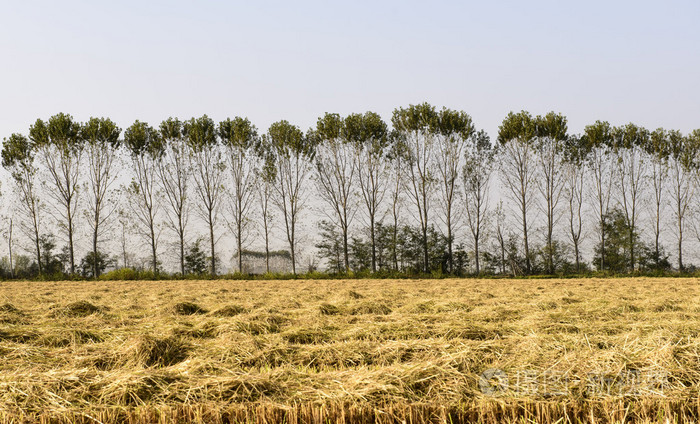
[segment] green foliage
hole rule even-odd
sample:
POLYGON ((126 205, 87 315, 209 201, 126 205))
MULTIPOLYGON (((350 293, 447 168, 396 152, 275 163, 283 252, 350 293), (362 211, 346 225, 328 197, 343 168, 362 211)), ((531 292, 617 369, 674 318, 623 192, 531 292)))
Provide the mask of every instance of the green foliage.
POLYGON ((54 146, 63 154, 68 155, 73 154, 83 149, 82 139, 80 136, 81 126, 78 122, 74 121, 72 116, 64 113, 60 113, 51 117, 48 122, 38 119, 29 131, 29 137, 36 147, 54 146))
POLYGON ((466 139, 470 137, 474 134, 475 130, 471 117, 464 111, 459 111, 443 108, 437 115, 436 121, 434 125, 434 131, 448 138, 459 137, 466 139))
POLYGON ((543 139, 549 139, 561 142, 567 139, 568 126, 567 125, 567 119, 561 114, 551 112, 544 116, 537 116, 533 122, 535 127, 534 132, 536 137, 543 139))
POLYGON ((389 138, 389 132, 386 124, 378 114, 373 112, 367 112, 363 114, 353 114, 349 115, 345 118, 342 133, 343 138, 361 148, 368 149, 375 155, 381 155, 388 144, 389 138))
POLYGON ((233 119, 227 119, 219 123, 218 134, 223 144, 240 152, 244 152, 257 146, 258 140, 258 135, 256 127, 246 118, 236 117, 233 119))
POLYGON ((319 255, 327 261, 327 269, 332 272, 342 273, 344 269, 343 260, 343 245, 342 236, 338 231, 335 225, 325 220, 323 220, 318 223, 318 227, 320 232, 320 240, 315 246, 319 251, 319 255))
MULTIPOLYGON (((396 246, 398 254, 398 269, 394 268, 390 258, 393 250, 391 228, 380 224, 376 227, 375 232, 377 236, 377 262, 378 270, 385 271, 396 271, 409 275, 420 275, 424 267, 422 231, 418 228, 406 226, 399 228, 396 246)), ((336 228, 326 221, 322 221, 319 225, 320 233, 320 240, 316 246, 319 250, 319 256, 326 261, 328 272, 340 274, 344 272, 343 259, 342 238, 336 228)), ((428 232, 429 270, 447 274, 448 264, 448 250, 446 238, 431 225, 428 232)), ((353 236, 350 241, 350 267, 353 272, 368 273, 363 275, 368 275, 371 268, 371 243, 365 238, 353 236)), ((459 274, 466 272, 466 268, 456 268, 454 273, 459 274)))
POLYGON ((216 125, 213 120, 206 115, 199 118, 192 118, 184 123, 183 129, 183 133, 191 149, 196 153, 214 147, 218 142, 216 125))
POLYGON ((398 108, 394 110, 392 117, 392 123, 394 130, 400 133, 402 132, 411 133, 413 132, 426 134, 434 131, 439 124, 439 118, 440 116, 434 107, 426 102, 418 105, 410 105, 405 108, 398 108))
POLYGON ((63 263, 60 257, 53 252, 56 246, 54 235, 50 233, 41 235, 39 240, 40 250, 42 254, 42 259, 43 263, 42 266, 44 274, 50 275, 61 274, 64 270, 63 263))
MULTIPOLYGON (((623 273, 629 271, 631 262, 630 235, 630 228, 622 210, 614 209, 603 219, 606 233, 604 262, 605 268, 598 271, 609 271, 617 273, 623 273)), ((671 267, 667 256, 662 249, 657 257, 655 250, 642 241, 637 230, 632 233, 632 239, 635 246, 635 254, 634 263, 638 263, 639 269, 645 271, 668 271, 671 267)), ((602 248, 599 241, 595 248, 593 261, 596 265, 600 264, 602 248)))
POLYGON ((162 139, 157 131, 146 123, 137 121, 128 128, 124 134, 124 145, 133 157, 139 157, 146 154, 152 157, 158 157, 162 154, 164 147, 162 139))
POLYGON ((631 123, 624 126, 614 128, 612 132, 612 145, 614 150, 619 151, 629 149, 636 147, 644 147, 648 142, 650 135, 648 131, 631 123))
POLYGON ((298 127, 291 124, 287 120, 282 120, 272 124, 269 128, 264 140, 264 148, 268 148, 273 150, 278 155, 286 157, 298 156, 309 160, 313 159, 315 152, 314 137, 307 137, 298 127))
POLYGON ((336 113, 327 113, 318 119, 316 129, 310 133, 310 136, 315 138, 314 141, 317 145, 324 140, 341 140, 344 130, 345 123, 342 117, 336 113))
POLYGON ((536 121, 528 111, 522 111, 518 113, 510 112, 499 127, 498 140, 500 144, 505 144, 512 140, 518 140, 526 144, 530 143, 537 134, 537 128, 536 121))
POLYGON ((199 275, 204 274, 207 269, 207 257, 201 247, 202 239, 199 238, 187 248, 185 256, 185 269, 187 273, 199 275))
POLYGON ((584 130, 584 134, 581 139, 581 142, 585 145, 588 150, 593 149, 608 148, 612 146, 613 134, 613 130, 610 124, 605 121, 596 121, 594 124, 586 126, 584 130))
POLYGON ((88 122, 83 125, 80 131, 80 135, 89 145, 102 146, 106 148, 117 149, 121 143, 120 137, 121 130, 114 122, 107 118, 91 118, 88 122))
POLYGON ((115 261, 114 259, 110 258, 108 254, 98 251, 96 255, 95 252, 90 252, 86 254, 81 261, 80 266, 80 272, 83 277, 90 277, 95 278, 100 276, 104 272, 107 267, 114 265, 115 261), (94 270, 97 270, 97 275, 94 275, 94 270))
POLYGON ((175 140, 179 139, 183 137, 183 123, 177 118, 171 117, 161 122, 159 129, 160 137, 164 140, 175 140))
POLYGON ((28 138, 20 134, 15 133, 8 138, 4 139, 2 151, 2 166, 9 170, 16 167, 23 168, 30 168, 33 161, 34 154, 33 147, 28 138))
POLYGON ((158 273, 158 275, 151 270, 137 270, 130 268, 118 268, 120 269, 113 270, 100 275, 99 280, 120 281, 150 280, 157 280, 163 278, 167 278, 167 275, 158 273))

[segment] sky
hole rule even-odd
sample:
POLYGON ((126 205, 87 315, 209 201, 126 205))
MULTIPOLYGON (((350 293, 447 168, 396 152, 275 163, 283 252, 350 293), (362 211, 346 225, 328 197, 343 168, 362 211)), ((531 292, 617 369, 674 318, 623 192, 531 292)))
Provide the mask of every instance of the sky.
POLYGON ((509 111, 527 110, 536 115, 554 111, 567 115, 572 133, 601 118, 617 125, 632 122, 652 129, 662 127, 687 132, 700 127, 700 1, 676 1, 430 1, 113 1, 38 1, 16 2, 1 0, 0 31, 0 140, 14 132, 26 133, 33 121, 66 111, 82 122, 92 116, 110 117, 124 129, 137 119, 156 125, 170 115, 184 119, 207 114, 216 120, 246 115, 263 132, 274 122, 283 118, 307 130, 325 111, 345 114, 373 110, 389 121, 394 108, 426 101, 436 106, 464 110, 495 139, 500 122, 509 111))

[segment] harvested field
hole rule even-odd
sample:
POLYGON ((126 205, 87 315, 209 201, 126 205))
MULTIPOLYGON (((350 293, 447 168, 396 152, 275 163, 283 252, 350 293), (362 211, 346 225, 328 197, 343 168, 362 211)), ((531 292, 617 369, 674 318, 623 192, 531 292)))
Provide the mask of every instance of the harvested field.
POLYGON ((639 279, 493 280, 188 281, 92 282, 1 282, 0 291, 0 423, 43 422, 137 423, 158 422, 416 423, 421 422, 700 422, 700 286, 695 279, 639 279))

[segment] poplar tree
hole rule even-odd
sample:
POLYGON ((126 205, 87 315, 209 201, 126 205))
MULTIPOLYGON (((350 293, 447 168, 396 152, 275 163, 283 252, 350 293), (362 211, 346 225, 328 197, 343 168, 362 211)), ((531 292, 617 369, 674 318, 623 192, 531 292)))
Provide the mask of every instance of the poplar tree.
POLYGON ((529 215, 533 200, 532 192, 536 169, 536 154, 534 140, 536 133, 536 126, 533 118, 526 110, 519 113, 509 113, 499 128, 499 135, 498 139, 501 146, 499 159, 501 178, 508 192, 507 194, 516 205, 520 218, 526 267, 526 272, 531 274, 532 268, 529 240, 529 215))
POLYGON ((228 119, 219 124, 218 131, 221 141, 225 148, 229 172, 230 190, 230 198, 229 209, 232 219, 230 226, 234 235, 237 248, 237 264, 239 272, 243 272, 243 248, 253 221, 250 216, 252 206, 255 199, 255 191, 261 188, 256 186, 255 150, 258 142, 257 128, 246 118, 237 117, 232 120, 228 119))
POLYGON ((74 243, 79 193, 81 162, 84 149, 83 140, 80 136, 81 125, 68 114, 60 113, 53 116, 46 123, 39 118, 30 129, 29 136, 38 153, 42 164, 49 174, 48 195, 54 201, 55 217, 59 225, 66 232, 70 273, 75 275, 75 250, 74 243))
POLYGON ((109 219, 116 208, 116 203, 110 203, 109 193, 118 175, 114 172, 115 163, 118 159, 118 152, 121 142, 119 138, 121 131, 119 127, 108 118, 91 118, 82 128, 80 135, 84 141, 86 158, 88 165, 88 186, 87 195, 89 203, 87 212, 92 234, 92 274, 94 278, 99 277, 99 243, 109 219))
POLYGON ((129 194, 132 200, 132 210, 136 218, 141 235, 146 239, 151 251, 151 268, 154 273, 158 273, 158 255, 157 251, 159 235, 156 222, 160 204, 157 194, 157 171, 158 163, 163 154, 162 140, 157 130, 145 123, 138 120, 125 131, 124 138, 124 143, 130 155, 134 174, 128 189, 129 194))
POLYGON ((191 154, 197 200, 198 212, 208 227, 210 247, 210 274, 215 276, 217 271, 215 246, 218 239, 215 235, 215 229, 219 220, 220 207, 224 188, 225 164, 217 135, 217 128, 212 119, 205 115, 199 118, 192 118, 184 123, 183 132, 191 154))

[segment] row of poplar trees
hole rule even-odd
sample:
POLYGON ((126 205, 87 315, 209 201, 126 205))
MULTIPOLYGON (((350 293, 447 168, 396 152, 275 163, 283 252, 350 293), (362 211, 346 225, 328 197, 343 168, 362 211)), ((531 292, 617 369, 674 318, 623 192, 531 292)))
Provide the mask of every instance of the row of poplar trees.
POLYGON ((629 236, 626 262, 630 271, 636 269, 639 218, 644 204, 652 204, 654 248, 660 258, 663 213, 671 205, 677 241, 678 270, 684 268, 683 238, 698 179, 700 130, 687 135, 661 129, 652 132, 632 124, 616 127, 600 121, 586 127, 582 135, 569 134, 566 117, 555 113, 535 117, 527 112, 511 113, 503 120, 495 145, 484 131, 477 130, 468 113, 424 104, 395 109, 390 128, 376 112, 342 116, 328 113, 306 132, 284 120, 274 123, 262 136, 248 119, 238 117, 217 123, 207 116, 183 121, 171 117, 156 127, 137 121, 123 131, 108 118, 92 118, 82 124, 63 112, 33 124, 27 134, 13 134, 3 140, 2 165, 10 173, 26 249, 33 253, 42 274, 42 236, 46 223, 55 223, 65 236, 70 274, 76 273, 75 238, 77 221, 91 232, 92 275, 99 275, 98 260, 118 210, 128 210, 150 250, 151 268, 158 271, 159 224, 164 223, 178 246, 179 271, 184 274, 187 243, 191 236, 191 217, 196 216, 207 233, 210 274, 218 273, 217 245, 222 227, 234 238, 237 255, 235 267, 243 270, 243 253, 250 244, 264 245, 268 270, 273 228, 282 228, 295 274, 299 265, 300 223, 304 220, 329 220, 342 238, 342 270, 350 271, 350 238, 357 229, 367 235, 371 253, 371 272, 378 269, 375 229, 380 225, 390 226, 393 239, 393 268, 398 268, 396 241, 401 224, 410 221, 420 233, 424 271, 430 272, 428 233, 435 225, 441 229, 447 244, 447 272, 453 272, 455 243, 464 239, 470 246, 472 271, 480 274, 483 246, 488 236, 498 241, 505 264, 504 220, 489 198, 507 200, 510 224, 519 234, 525 273, 534 272, 532 245, 533 227, 544 242, 542 272, 555 273, 557 244, 566 241, 572 248, 577 270, 582 266, 581 245, 585 229, 596 234, 600 261, 593 266, 605 270, 607 221, 613 209, 622 211, 629 236))

